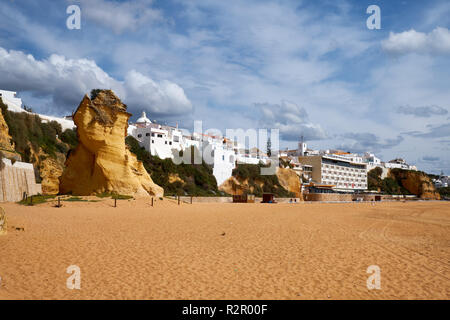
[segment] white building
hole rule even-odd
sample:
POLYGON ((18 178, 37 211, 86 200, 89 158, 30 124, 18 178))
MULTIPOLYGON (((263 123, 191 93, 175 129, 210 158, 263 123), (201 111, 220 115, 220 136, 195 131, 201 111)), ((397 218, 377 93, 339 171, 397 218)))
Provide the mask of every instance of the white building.
POLYGON ((192 136, 183 135, 182 131, 175 127, 167 126, 154 123, 146 116, 144 111, 141 117, 137 120, 135 124, 129 126, 128 130, 128 134, 134 137, 139 143, 141 147, 143 147, 154 156, 158 156, 162 159, 170 158, 173 159, 176 153, 194 146, 200 151, 204 157, 208 157, 208 159, 204 158, 205 161, 213 166, 213 173, 219 185, 232 176, 232 171, 235 167, 237 157, 232 143, 226 138, 198 133, 193 133, 192 136))
POLYGON ((365 163, 355 163, 345 157, 329 154, 328 155, 310 156, 305 156, 299 157, 299 161, 304 165, 308 165, 312 167, 311 178, 312 182, 323 185, 331 185, 335 190, 351 192, 356 191, 362 191, 367 189, 367 171, 365 163))
POLYGON ((386 168, 392 169, 399 168, 397 169, 412 170, 417 171, 417 167, 412 165, 407 164, 405 160, 401 158, 398 158, 391 160, 388 162, 383 162, 382 165, 386 168))
POLYGON ((21 99, 16 97, 16 92, 3 90, 0 90, 0 97, 3 101, 3 103, 7 105, 9 110, 15 112, 22 112, 25 110, 23 109, 22 108, 22 101, 21 99))
MULTIPOLYGON (((0 90, 0 97, 7 106, 9 111, 16 112, 20 112, 31 113, 22 108, 22 100, 16 97, 16 92, 10 91, 0 90)), ((74 129, 75 125, 72 119, 61 118, 57 117, 44 115, 40 114, 36 114, 41 118, 42 122, 49 122, 54 121, 58 122, 61 126, 63 131, 67 129, 74 129)))
POLYGON ((174 157, 174 152, 178 152, 184 149, 183 142, 183 134, 177 127, 164 126, 156 123, 152 123, 146 116, 145 112, 143 112, 141 117, 137 120, 135 125, 129 127, 128 133, 134 137, 139 143, 141 147, 143 147, 154 156, 158 156, 162 159, 174 157))
POLYGON ((363 157, 364 161, 367 165, 367 170, 369 171, 377 167, 383 167, 382 164, 381 159, 375 156, 375 154, 367 152, 366 152, 363 157))

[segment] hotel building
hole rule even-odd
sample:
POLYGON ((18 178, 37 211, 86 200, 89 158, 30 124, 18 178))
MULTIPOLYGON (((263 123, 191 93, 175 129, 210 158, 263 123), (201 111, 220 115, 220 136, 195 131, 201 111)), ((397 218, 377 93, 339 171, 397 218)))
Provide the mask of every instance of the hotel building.
POLYGON ((337 191, 343 191, 350 192, 367 190, 367 172, 366 163, 360 162, 354 162, 347 157, 329 154, 330 155, 306 156, 300 156, 299 161, 304 165, 312 166, 311 178, 313 183, 324 185, 334 185, 333 189, 337 191))

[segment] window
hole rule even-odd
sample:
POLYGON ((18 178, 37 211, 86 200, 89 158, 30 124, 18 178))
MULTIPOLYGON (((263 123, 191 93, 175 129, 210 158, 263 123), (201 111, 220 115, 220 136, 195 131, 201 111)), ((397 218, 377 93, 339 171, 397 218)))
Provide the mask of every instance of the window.
POLYGON ((226 160, 225 159, 225 157, 226 156, 222 155, 222 161, 226 160))
POLYGON ((172 142, 170 140, 169 145, 172 145, 172 142))
POLYGON ((165 141, 166 146, 167 145, 167 141, 165 141))
POLYGON ((164 136, 162 134, 158 134, 157 136, 158 138, 162 138, 164 136))
POLYGON ((149 137, 150 135, 150 133, 146 133, 146 136, 149 137))
POLYGON ((179 136, 174 136, 173 138, 174 142, 179 142, 179 136))
POLYGON ((153 133, 150 135, 153 137, 156 135, 153 133))
POLYGON ((142 136, 142 134, 138 134, 138 138, 141 138, 142 136))
POLYGON ((154 143, 154 140, 150 141, 153 143, 154 143))

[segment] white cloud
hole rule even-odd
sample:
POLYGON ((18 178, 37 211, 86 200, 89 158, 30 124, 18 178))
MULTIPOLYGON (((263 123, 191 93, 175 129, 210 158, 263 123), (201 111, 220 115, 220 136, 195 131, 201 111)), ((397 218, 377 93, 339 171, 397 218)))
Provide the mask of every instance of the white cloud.
POLYGON ((91 21, 112 29, 116 33, 118 34, 128 30, 133 31, 150 22, 159 22, 164 20, 159 10, 152 8, 153 0, 138 0, 125 2, 101 0, 78 0, 81 4, 82 15, 91 21))
POLYGON ((126 99, 127 103, 134 106, 134 108, 148 109, 150 105, 152 113, 160 115, 182 114, 191 111, 192 107, 191 103, 186 96, 183 89, 175 83, 168 81, 163 81, 158 84, 150 78, 134 70, 132 70, 126 75, 124 85, 126 92, 126 99))
POLYGON ((28 55, 20 51, 8 51, 0 47, 0 88, 21 92, 29 92, 38 97, 51 97, 54 104, 54 109, 57 113, 61 113, 73 110, 81 100, 83 95, 90 92, 93 88, 113 89, 123 101, 127 103, 132 113, 147 110, 150 114, 158 116, 165 115, 175 115, 191 112, 192 104, 186 96, 183 89, 176 84, 169 81, 163 81, 159 83, 136 71, 130 71, 126 76, 124 81, 114 79, 98 66, 93 60, 83 59, 68 59, 60 55, 51 55, 48 59, 36 60, 32 55, 28 55))
POLYGON ((255 103, 256 113, 261 115, 259 123, 262 128, 278 128, 280 132, 281 138, 287 141, 299 141, 301 135, 307 140, 315 140, 326 139, 327 135, 320 125, 314 124, 309 121, 307 113, 305 109, 292 102, 284 100, 279 104, 259 103, 255 103))
POLYGON ((418 32, 413 29, 399 33, 390 32, 389 38, 382 42, 382 48, 387 52, 396 54, 419 53, 429 53, 450 54, 450 31, 446 28, 438 27, 429 33, 418 32))
POLYGON ((416 117, 420 117, 427 118, 435 115, 440 116, 442 116, 448 114, 448 110, 439 106, 435 105, 425 106, 414 107, 407 105, 403 106, 400 106, 396 108, 397 113, 408 115, 412 115, 416 117))

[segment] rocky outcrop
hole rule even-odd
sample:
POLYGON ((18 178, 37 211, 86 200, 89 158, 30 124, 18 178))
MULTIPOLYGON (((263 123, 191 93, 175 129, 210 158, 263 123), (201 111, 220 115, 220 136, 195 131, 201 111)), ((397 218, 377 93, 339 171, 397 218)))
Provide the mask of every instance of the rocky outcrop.
POLYGON ((179 182, 183 184, 186 182, 178 175, 180 174, 174 173, 176 174, 172 173, 169 173, 168 176, 168 182, 171 183, 179 182))
POLYGON ((11 142, 12 137, 9 134, 9 129, 2 112, 0 110, 0 149, 5 150, 14 151, 14 147, 11 142))
MULTIPOLYGON (((20 155, 16 153, 14 146, 14 143, 12 142, 12 138, 9 133, 9 128, 4 118, 3 114, 0 109, 0 153, 6 158, 11 159, 15 161, 20 161, 21 159, 20 155)), ((1 168, 2 164, 0 164, 1 168)))
POLYGON ((292 192, 298 198, 302 199, 300 178, 293 169, 278 168, 275 177, 259 175, 255 177, 248 177, 244 178, 240 176, 233 176, 226 180, 219 186, 219 190, 232 195, 253 194, 260 196, 265 192, 273 193, 279 197, 293 196, 288 192, 292 192))
POLYGON ((440 194, 436 190, 431 180, 425 173, 418 171, 395 169, 389 171, 389 175, 397 181, 399 185, 400 185, 413 194, 416 195, 422 199, 435 200, 440 200, 440 194))
POLYGON ((247 192, 248 193, 252 194, 254 190, 253 189, 248 183, 248 179, 243 180, 233 176, 226 180, 218 187, 220 191, 222 191, 228 194, 235 195, 241 195, 247 192))
POLYGON ((301 185, 300 178, 296 173, 294 170, 286 168, 277 168, 277 170, 276 174, 281 185, 284 188, 290 192, 295 193, 296 197, 302 199, 301 190, 301 185))
POLYGON ((54 195, 59 193, 59 178, 62 174, 64 169, 64 165, 65 157, 61 154, 57 154, 57 158, 55 159, 51 157, 40 156, 39 167, 40 176, 42 180, 41 182, 43 194, 50 194, 54 195))
POLYGON ((74 115, 74 121, 77 127, 77 132, 79 143, 75 150, 69 153, 65 164, 65 168, 60 180, 59 190, 61 194, 90 195, 101 193, 115 193, 136 196, 163 196, 163 189, 154 183, 142 164, 129 150, 124 143, 127 134, 128 120, 131 115, 126 111, 126 107, 111 90, 101 90, 92 101, 86 94, 74 115))

